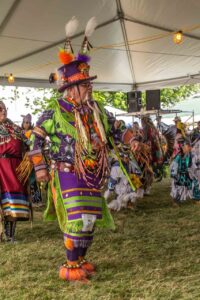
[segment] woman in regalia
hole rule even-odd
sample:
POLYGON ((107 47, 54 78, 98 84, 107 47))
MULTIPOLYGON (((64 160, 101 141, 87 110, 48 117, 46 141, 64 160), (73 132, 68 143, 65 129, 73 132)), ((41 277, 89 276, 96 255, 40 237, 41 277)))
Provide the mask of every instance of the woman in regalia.
POLYGON ((6 240, 9 241, 14 242, 14 239, 16 224, 17 221, 22 221, 29 220, 29 206, 28 195, 26 189, 19 180, 16 173, 16 169, 19 165, 22 160, 23 149, 24 145, 25 139, 20 128, 9 119, 7 117, 7 110, 5 104, 0 100, 0 185, 1 197, 0 201, 1 209, 3 215, 4 225, 4 231, 6 240))

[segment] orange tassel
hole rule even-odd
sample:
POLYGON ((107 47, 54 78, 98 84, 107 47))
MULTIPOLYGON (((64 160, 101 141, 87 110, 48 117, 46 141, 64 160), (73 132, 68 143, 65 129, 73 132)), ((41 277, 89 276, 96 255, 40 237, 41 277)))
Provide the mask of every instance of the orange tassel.
POLYGON ((38 165, 39 164, 43 161, 43 157, 42 154, 38 154, 33 156, 32 155, 31 159, 34 165, 38 165))
POLYGON ((74 55, 72 53, 68 52, 63 49, 62 48, 59 52, 59 54, 58 54, 60 62, 64 64, 68 64, 74 60, 74 55))
POLYGON ((25 132, 25 135, 27 139, 30 139, 31 133, 32 135, 32 130, 29 130, 25 132))
POLYGON ((95 273, 95 266, 92 264, 86 261, 87 262, 85 262, 81 265, 82 269, 88 273, 90 275, 94 275, 95 273))
POLYGON ((74 249, 74 245, 73 240, 72 240, 68 238, 66 238, 65 243, 64 243, 66 248, 71 251, 74 249))

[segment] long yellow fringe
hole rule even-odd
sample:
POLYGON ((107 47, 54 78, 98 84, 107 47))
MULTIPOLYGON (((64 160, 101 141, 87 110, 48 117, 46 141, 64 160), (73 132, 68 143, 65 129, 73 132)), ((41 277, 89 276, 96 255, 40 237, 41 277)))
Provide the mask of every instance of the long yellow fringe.
POLYGON ((26 153, 24 156, 22 161, 18 167, 17 166, 16 172, 19 180, 24 184, 25 184, 29 177, 33 169, 33 165, 29 158, 28 154, 26 153))
POLYGON ((86 149, 87 149, 89 142, 89 141, 86 130, 85 131, 85 126, 83 124, 80 114, 76 109, 75 112, 75 116, 77 129, 80 134, 79 139, 80 137, 81 141, 83 144, 85 148, 86 149))

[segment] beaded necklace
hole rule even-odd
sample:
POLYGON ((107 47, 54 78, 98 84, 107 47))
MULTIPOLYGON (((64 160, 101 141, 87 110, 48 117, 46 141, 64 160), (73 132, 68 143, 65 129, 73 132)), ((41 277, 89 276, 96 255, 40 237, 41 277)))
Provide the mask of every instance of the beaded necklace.
POLYGON ((64 99, 73 105, 73 111, 75 115, 75 125, 77 132, 77 138, 75 146, 75 171, 79 177, 82 177, 89 187, 94 187, 97 178, 99 182, 99 187, 104 185, 105 179, 108 173, 109 166, 108 165, 108 156, 107 141, 105 132, 103 124, 100 117, 101 113, 97 105, 94 101, 88 101, 82 105, 77 104, 74 99, 70 98, 66 98, 64 99), (94 148, 95 139, 99 146, 94 148))
POLYGON ((4 120, 6 121, 0 123, 0 145, 10 142, 11 138, 17 139, 21 139, 21 131, 19 127, 10 120, 8 119, 4 120))

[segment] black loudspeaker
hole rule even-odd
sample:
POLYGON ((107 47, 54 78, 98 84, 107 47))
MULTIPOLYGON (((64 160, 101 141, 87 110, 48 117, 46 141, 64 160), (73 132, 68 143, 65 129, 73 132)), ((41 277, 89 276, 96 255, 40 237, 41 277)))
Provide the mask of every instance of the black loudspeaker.
POLYGON ((131 91, 133 92, 128 92, 127 95, 127 104, 129 114, 131 112, 139 112, 142 106, 142 95, 141 91, 131 91))
POLYGON ((160 108, 160 90, 147 90, 146 93, 146 110, 159 110, 160 108))

